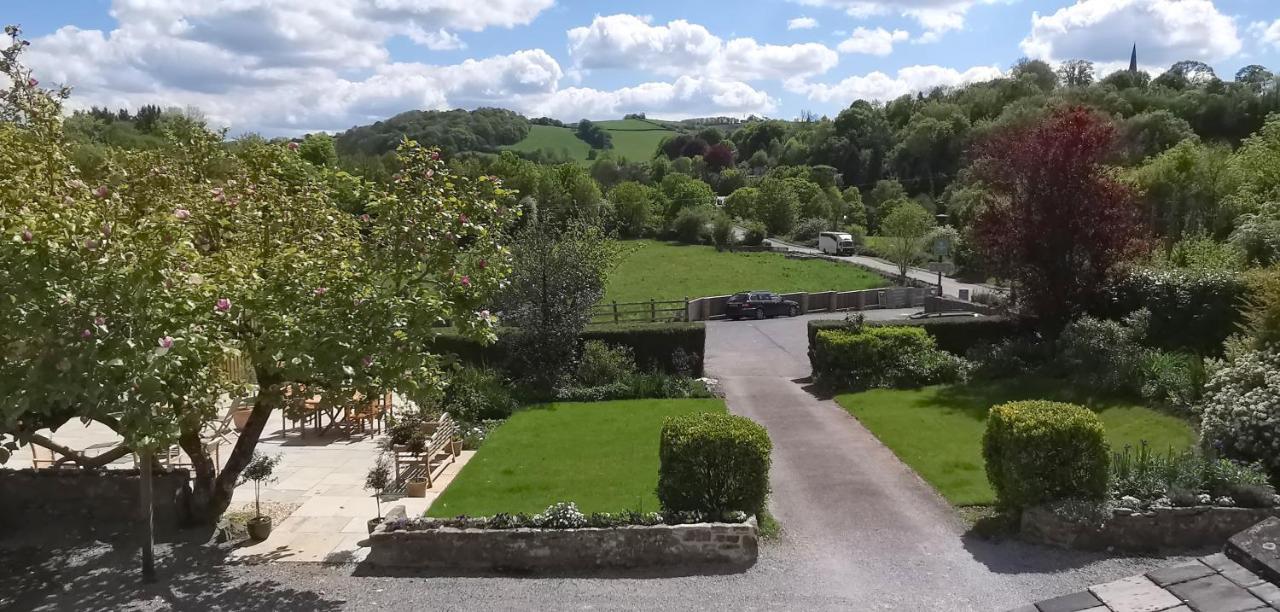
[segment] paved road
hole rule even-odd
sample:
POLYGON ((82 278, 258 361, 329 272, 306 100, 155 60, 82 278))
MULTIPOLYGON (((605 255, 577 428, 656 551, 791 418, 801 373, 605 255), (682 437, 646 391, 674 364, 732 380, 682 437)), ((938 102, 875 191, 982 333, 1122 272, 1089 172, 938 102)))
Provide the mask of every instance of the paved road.
MULTIPOLYGON (((137 582, 132 545, 60 545, 36 534, 28 539, 37 545, 17 553, 0 550, 0 610, 422 610, 776 610, 898 610, 914 612, 1000 611, 1177 562, 1183 559, 1111 559, 1008 542, 994 543, 965 536, 963 525, 943 500, 834 403, 813 398, 795 380, 808 376, 803 318, 744 322, 713 322, 708 325, 707 355, 709 372, 722 379, 731 410, 765 424, 775 444, 771 507, 784 526, 780 540, 762 545, 760 562, 746 573, 714 576, 654 576, 615 578, 442 577, 383 573, 362 566, 283 563, 255 566, 229 564, 209 548, 190 544, 161 546, 161 584, 148 587, 137 582)), ((871 318, 902 316, 902 311, 869 311, 871 318)))
MULTIPOLYGON (((900 274, 897 265, 882 259, 864 256, 846 256, 840 257, 823 254, 820 250, 771 238, 764 241, 769 245, 783 247, 795 252, 819 256, 832 261, 861 267, 896 277, 900 274)), ((963 282, 949 277, 942 276, 943 295, 957 297, 960 289, 967 289, 971 294, 980 293, 1002 292, 1003 290, 990 285, 963 282)), ((908 275, 911 279, 934 285, 939 281, 937 273, 921 268, 912 267, 908 269, 908 275)))

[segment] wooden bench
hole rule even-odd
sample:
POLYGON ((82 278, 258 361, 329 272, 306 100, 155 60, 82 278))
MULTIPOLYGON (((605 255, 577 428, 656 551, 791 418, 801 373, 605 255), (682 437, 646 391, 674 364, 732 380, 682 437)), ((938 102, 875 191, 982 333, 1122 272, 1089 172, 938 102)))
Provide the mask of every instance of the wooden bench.
POLYGON ((402 446, 392 446, 395 478, 396 482, 401 479, 402 467, 406 470, 420 465, 425 473, 428 488, 432 487, 434 479, 432 464, 439 456, 438 470, 454 462, 461 451, 461 440, 456 422, 446 413, 433 423, 435 427, 420 453, 415 453, 402 446))

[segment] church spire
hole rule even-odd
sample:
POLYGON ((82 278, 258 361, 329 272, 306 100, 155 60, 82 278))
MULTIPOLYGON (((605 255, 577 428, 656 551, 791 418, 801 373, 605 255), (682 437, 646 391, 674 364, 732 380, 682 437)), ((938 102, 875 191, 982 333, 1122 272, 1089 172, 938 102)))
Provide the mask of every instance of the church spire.
POLYGON ((1137 54, 1136 43, 1133 46, 1129 68, 1129 73, 1134 73, 1138 72, 1137 54))

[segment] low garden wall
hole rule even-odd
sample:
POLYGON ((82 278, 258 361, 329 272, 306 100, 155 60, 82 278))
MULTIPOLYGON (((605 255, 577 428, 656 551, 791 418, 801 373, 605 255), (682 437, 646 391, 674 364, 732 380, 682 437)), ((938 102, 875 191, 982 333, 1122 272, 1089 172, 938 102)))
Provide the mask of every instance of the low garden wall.
POLYGON ((441 528, 417 531, 388 531, 385 523, 377 528, 369 538, 370 551, 366 561, 377 566, 423 568, 462 571, 507 571, 551 573, 613 569, 672 568, 710 566, 732 569, 746 569, 757 561, 758 537, 755 520, 744 523, 713 523, 569 529, 479 529, 441 528))
POLYGON ((1104 521, 1093 521, 1066 517, 1046 507, 1031 508, 1023 512, 1021 522, 1021 537, 1030 542, 1080 550, 1138 552, 1185 550, 1207 547, 1220 547, 1233 535, 1269 517, 1280 516, 1280 508, 1249 508, 1198 506, 1186 507, 1157 508, 1147 511, 1116 510, 1104 521))
MULTIPOLYGON (((25 469, 21 470, 0 470, 0 523, 6 530, 48 525, 54 521, 70 527, 85 526, 104 528, 136 524, 141 516, 139 496, 139 472, 135 470, 25 469)), ((189 519, 190 486, 188 470, 175 470, 156 470, 153 474, 154 499, 153 510, 157 529, 176 528, 189 519)))
MULTIPOLYGON (((893 287, 889 288, 841 292, 837 291, 781 294, 782 299, 795 301, 799 304, 801 313, 878 309, 910 308, 924 306, 926 297, 937 291, 933 288, 893 287)), ((688 303, 688 321, 700 321, 725 317, 729 295, 691 299, 688 303)))

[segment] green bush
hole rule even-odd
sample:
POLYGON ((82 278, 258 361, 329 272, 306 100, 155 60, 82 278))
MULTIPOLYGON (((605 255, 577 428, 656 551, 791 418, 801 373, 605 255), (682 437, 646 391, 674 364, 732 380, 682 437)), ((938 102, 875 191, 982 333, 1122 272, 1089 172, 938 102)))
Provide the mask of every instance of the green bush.
POLYGON ((765 225, 759 221, 746 221, 743 225, 745 231, 742 239, 741 244, 745 246, 760 246, 767 236, 767 231, 765 225))
POLYGON ((814 379, 827 388, 856 391, 874 388, 901 388, 960 381, 965 375, 965 363, 963 359, 939 350, 933 338, 923 328, 902 326, 878 327, 852 325, 845 329, 831 329, 819 331, 812 360, 814 379))
POLYGON ((1009 403, 993 407, 988 416, 983 448, 987 475, 1001 507, 1014 511, 1040 504, 1068 499, 1101 500, 1107 498, 1109 451, 1101 422, 1097 415, 1083 407, 1071 404, 1035 400, 1009 403))
POLYGON ((1201 357, 1190 354, 1149 350, 1144 357, 1141 366, 1141 395, 1147 401, 1176 413, 1189 414, 1202 398, 1204 385, 1207 381, 1207 374, 1201 357))
POLYGON ((644 371, 654 370, 674 374, 697 377, 702 375, 705 338, 705 324, 701 322, 680 323, 644 323, 588 327, 581 336, 584 341, 600 340, 612 345, 629 347, 633 352, 637 366, 644 371))
POLYGON ((477 423, 488 420, 498 420, 507 418, 519 407, 519 403, 511 391, 511 385, 497 372, 481 368, 465 367, 457 371, 446 386, 444 394, 443 407, 452 417, 464 425, 477 423))
POLYGON ((672 222, 672 231, 676 239, 686 244, 702 244, 708 235, 707 226, 710 221, 710 212, 703 207, 690 207, 681 209, 672 222))
POLYGON ((611 345, 599 340, 589 340, 584 343, 576 374, 577 383, 584 386, 599 386, 624 380, 637 372, 633 352, 629 347, 611 345))
POLYGON ((719 413, 705 413, 667 418, 661 431, 659 476, 657 494, 664 512, 696 511, 717 517, 736 511, 758 514, 763 511, 769 490, 770 455, 772 446, 766 430, 758 424, 744 417, 719 413))
POLYGON ((1141 385, 1142 368, 1147 350, 1138 342, 1146 335, 1146 318, 1145 311, 1137 311, 1125 323, 1084 317, 1071 322, 1063 329, 1056 342, 1057 356, 1056 360, 1057 374, 1071 380, 1076 386, 1112 392, 1136 391, 1141 385))
POLYGON ((614 381, 593 386, 576 386, 556 390, 554 400, 564 402, 593 402, 638 399, 677 399, 701 397, 713 397, 705 385, 689 377, 656 372, 641 373, 635 372, 625 377, 614 381))
MULTIPOLYGON (((889 321, 869 321, 864 324, 871 327, 895 326, 918 327, 925 329, 935 340, 938 348, 954 355, 965 356, 972 348, 985 344, 994 344, 1006 339, 1023 337, 1029 334, 1029 327, 1019 319, 1002 316, 991 316, 987 317, 966 317, 889 321)), ((810 320, 808 324, 808 336, 811 353, 816 341, 817 332, 822 329, 841 328, 847 326, 846 322, 839 320, 810 320)))
POLYGON ((736 237, 734 224, 731 218, 727 215, 723 213, 717 213, 712 220, 711 239, 713 244, 717 250, 731 250, 736 243, 736 237))
POLYGON ((796 242, 804 242, 817 241, 820 233, 829 230, 831 224, 829 220, 818 218, 811 218, 802 220, 796 224, 792 232, 791 239, 796 242))
POLYGON ((1152 314, 1143 343, 1161 349, 1193 352, 1204 355, 1220 355, 1226 338, 1238 331, 1243 321, 1241 307, 1249 294, 1248 284, 1243 275, 1229 272, 1196 270, 1163 270, 1147 269, 1132 272, 1111 282, 1107 287, 1105 304, 1096 314, 1104 318, 1119 319, 1137 310, 1146 309, 1152 314))

